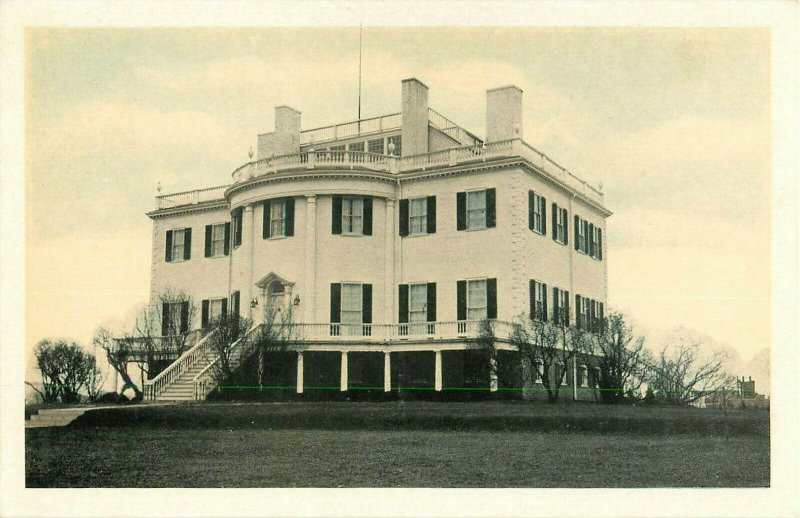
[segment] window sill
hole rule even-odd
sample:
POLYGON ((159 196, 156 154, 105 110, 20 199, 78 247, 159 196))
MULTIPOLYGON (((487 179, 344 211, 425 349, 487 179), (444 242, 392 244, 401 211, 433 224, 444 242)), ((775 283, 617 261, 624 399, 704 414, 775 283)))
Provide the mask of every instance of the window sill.
POLYGON ((165 261, 167 264, 178 263, 188 262, 190 260, 184 259, 173 259, 169 261, 165 261))
POLYGON ((426 232, 424 233, 415 233, 413 234, 409 233, 409 234, 405 236, 401 236, 401 237, 406 238, 418 237, 422 237, 431 235, 431 234, 426 232))
POLYGON ((546 236, 546 234, 542 231, 541 231, 534 229, 528 229, 532 232, 541 236, 546 236))
POLYGON ((228 257, 228 255, 222 254, 218 255, 215 255, 207 257, 205 258, 208 259, 218 259, 228 257))
POLYGON ((365 237, 365 234, 361 233, 348 233, 342 232, 340 235, 344 237, 365 237))
POLYGON ((269 237, 268 240, 280 240, 285 239, 289 236, 283 235, 275 235, 269 237))
POLYGON ((473 231, 478 231, 487 230, 496 227, 492 227, 482 226, 483 227, 467 228, 462 231, 470 232, 473 231))

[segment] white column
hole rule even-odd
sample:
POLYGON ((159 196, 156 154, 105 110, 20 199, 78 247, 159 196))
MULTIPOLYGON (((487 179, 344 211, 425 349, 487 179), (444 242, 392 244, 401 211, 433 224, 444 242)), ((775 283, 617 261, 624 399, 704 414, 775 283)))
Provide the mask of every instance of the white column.
POLYGON ((442 391, 442 351, 435 351, 435 391, 442 391))
POLYGON ((340 391, 348 391, 348 354, 345 350, 341 354, 341 366, 340 387, 340 391))
POLYGON ((254 220, 254 208, 252 203, 244 207, 243 216, 243 227, 242 237, 246 242, 244 248, 248 262, 249 273, 247 277, 247 287, 245 291, 247 297, 244 303, 248 308, 248 318, 254 321, 254 308, 252 308, 250 302, 254 297, 254 278, 254 238, 255 234, 254 229, 255 225, 254 220))
POLYGON ((305 274, 305 285, 302 297, 303 311, 303 316, 305 323, 316 323, 316 294, 317 290, 316 281, 316 258, 317 254, 316 239, 316 195, 306 195, 306 202, 305 274))
POLYGON ((498 389, 498 379, 496 371, 497 371, 497 366, 496 359, 492 358, 490 361, 490 392, 496 392, 498 389))
POLYGON ((384 392, 391 392, 391 359, 390 352, 384 352, 384 392))
POLYGON ((397 232, 395 225, 395 200, 390 199, 386 199, 385 224, 385 240, 384 291, 385 297, 384 302, 385 314, 384 321, 388 323, 394 323, 397 313, 394 306, 396 297, 395 294, 395 239, 397 232))
POLYGON ((573 400, 577 400, 577 362, 576 355, 573 355, 572 359, 573 361, 573 377, 572 375, 573 384, 572 382, 573 388, 573 400))
POLYGON ((297 372, 296 391, 299 395, 303 393, 304 377, 304 368, 303 353, 298 351, 297 364, 297 372))

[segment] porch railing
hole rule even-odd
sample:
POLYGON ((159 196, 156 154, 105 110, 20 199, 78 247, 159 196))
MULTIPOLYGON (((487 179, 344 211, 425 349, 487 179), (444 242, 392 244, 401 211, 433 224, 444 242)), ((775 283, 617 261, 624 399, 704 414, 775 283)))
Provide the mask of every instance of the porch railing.
MULTIPOLYGON (((209 363, 192 380, 193 384, 194 400, 204 400, 213 389, 217 386, 217 382, 215 378, 217 373, 216 368, 220 358, 211 350, 207 350, 205 359, 209 363)), ((256 345, 256 341, 251 339, 256 332, 260 329, 261 324, 257 324, 250 328, 245 335, 233 343, 227 353, 231 369, 235 370, 250 354, 256 345)))
POLYGON ((191 348, 185 352, 168 367, 154 378, 144 382, 144 396, 146 400, 155 400, 159 393, 186 372, 197 362, 205 358, 208 352, 210 337, 217 332, 216 330, 204 337, 200 340, 191 348))
MULTIPOLYGON (((292 324, 292 336, 296 337, 298 341, 384 341, 395 340, 399 341, 423 339, 442 339, 475 338, 480 334, 482 320, 465 320, 463 321, 443 321, 393 324, 356 324, 334 323, 304 323, 292 324)), ((491 321, 496 337, 506 339, 510 337, 513 330, 513 324, 505 321, 491 321)))

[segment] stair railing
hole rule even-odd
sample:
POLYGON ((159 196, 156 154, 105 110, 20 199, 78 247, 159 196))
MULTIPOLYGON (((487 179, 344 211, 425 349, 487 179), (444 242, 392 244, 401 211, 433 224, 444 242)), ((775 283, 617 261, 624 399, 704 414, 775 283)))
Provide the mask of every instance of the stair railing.
MULTIPOLYGON (((208 395, 217 385, 214 368, 219 360, 219 356, 217 356, 201 371, 193 378, 194 395, 194 399, 199 401, 205 399, 208 395)), ((238 368, 243 360, 252 352, 257 342, 249 338, 260 328, 262 324, 257 324, 252 327, 238 340, 232 344, 228 353, 232 369, 238 368)))
POLYGON ((185 352, 180 356, 171 364, 154 378, 144 382, 144 396, 146 400, 155 400, 159 394, 188 370, 193 365, 199 360, 206 358, 206 350, 209 338, 218 331, 214 330, 200 340, 191 348, 185 352))

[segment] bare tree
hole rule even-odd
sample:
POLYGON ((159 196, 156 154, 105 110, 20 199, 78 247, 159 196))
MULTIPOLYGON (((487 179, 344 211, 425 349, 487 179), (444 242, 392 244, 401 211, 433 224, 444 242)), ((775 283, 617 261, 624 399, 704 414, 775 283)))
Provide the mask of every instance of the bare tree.
POLYGON ((724 371, 723 365, 726 359, 724 351, 704 351, 703 343, 697 339, 686 336, 680 336, 671 344, 664 347, 655 361, 649 380, 654 391, 666 402, 677 405, 686 405, 706 396, 731 387, 732 377, 724 371))
POLYGON ((580 332, 560 321, 546 321, 528 318, 523 318, 515 324, 510 337, 511 343, 517 347, 521 355, 528 365, 529 380, 532 384, 540 380, 547 393, 548 401, 552 403, 557 403, 561 387, 566 378, 567 366, 578 350, 575 345, 581 341, 580 332))
POLYGON ((627 395, 639 391, 647 373, 650 362, 649 354, 645 348, 645 338, 636 335, 632 327, 626 321, 624 315, 617 313, 611 313, 595 332, 585 334, 584 350, 598 369, 589 369, 589 379, 591 384, 599 388, 601 400, 606 403, 617 403, 623 401, 627 395))
POLYGON ((43 340, 38 343, 34 352, 36 362, 42 378, 42 390, 29 383, 32 388, 38 392, 44 403, 59 401, 66 403, 75 403, 81 401, 81 391, 86 389, 90 383, 95 383, 97 375, 97 367, 94 355, 86 351, 77 343, 64 340, 43 340))
POLYGON ((129 388, 134 391, 134 400, 140 400, 144 397, 141 389, 133 380, 130 376, 127 371, 128 364, 133 361, 134 351, 135 344, 133 338, 129 336, 115 339, 107 329, 100 327, 95 333, 93 339, 93 343, 95 347, 99 347, 105 351, 106 358, 108 363, 121 378, 123 382, 119 393, 122 394, 129 388))

